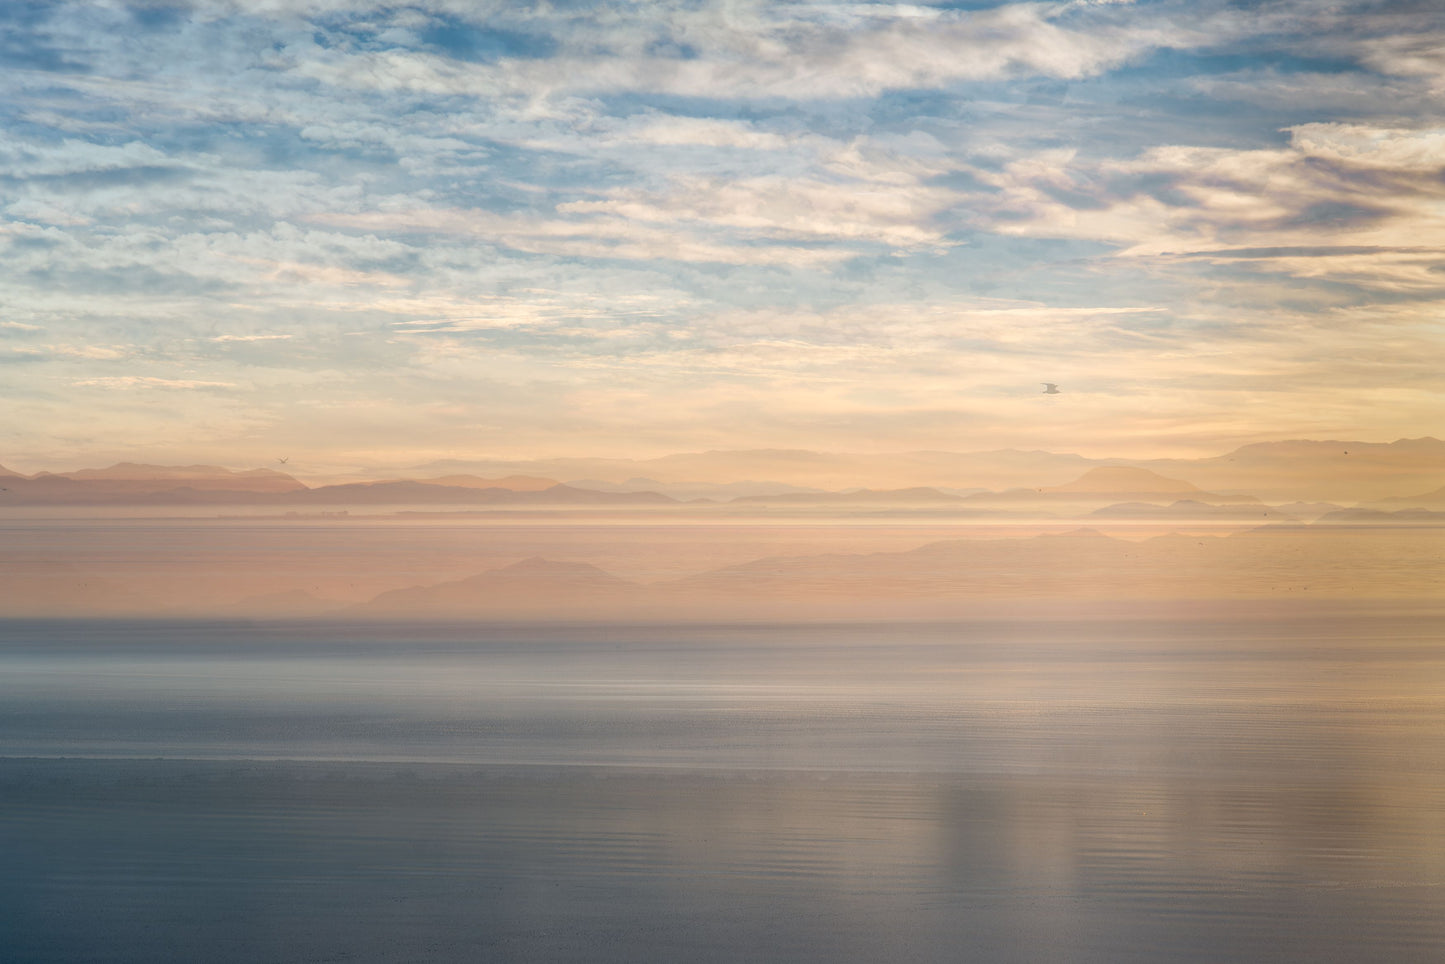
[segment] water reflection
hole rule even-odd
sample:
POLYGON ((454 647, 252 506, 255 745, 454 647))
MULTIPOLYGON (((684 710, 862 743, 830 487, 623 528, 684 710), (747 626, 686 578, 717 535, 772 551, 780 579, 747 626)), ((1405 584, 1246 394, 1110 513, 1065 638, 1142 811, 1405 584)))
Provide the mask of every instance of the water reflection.
POLYGON ((735 629, 489 630, 209 627, 12 627, 0 656, 0 925, 17 960, 524 960, 1435 961, 1445 938, 1445 655, 1431 624, 1404 619, 1363 623, 1159 623, 735 629))

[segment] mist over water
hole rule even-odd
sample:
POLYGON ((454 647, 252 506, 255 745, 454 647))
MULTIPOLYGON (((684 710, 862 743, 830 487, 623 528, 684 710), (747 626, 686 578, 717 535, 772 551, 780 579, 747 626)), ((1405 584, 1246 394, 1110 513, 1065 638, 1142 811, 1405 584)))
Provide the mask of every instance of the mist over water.
POLYGON ((695 626, 595 626, 9 622, 0 636, 0 850, 0 923, 19 960, 533 960, 1432 961, 1445 943, 1445 657, 1434 615, 1320 616, 1284 609, 1250 618, 1017 620, 938 624, 695 626))

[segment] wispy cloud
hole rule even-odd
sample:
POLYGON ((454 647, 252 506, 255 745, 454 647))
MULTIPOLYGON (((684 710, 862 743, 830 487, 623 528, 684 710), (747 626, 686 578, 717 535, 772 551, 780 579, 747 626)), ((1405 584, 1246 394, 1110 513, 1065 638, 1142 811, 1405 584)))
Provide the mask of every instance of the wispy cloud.
POLYGON ((1190 258, 1270 267, 1290 274, 1395 290, 1437 290, 1445 281, 1435 268, 1445 237, 1445 185, 1438 176, 1445 153, 1445 129, 1407 130, 1332 123, 1296 126, 1286 148, 1245 150, 1189 146, 1159 146, 1134 159, 1083 162, 1066 150, 1015 162, 999 175, 981 174, 1000 190, 993 212, 1001 232, 1098 239, 1122 245, 1123 256, 1190 258))
MULTIPOLYGON (((817 265, 849 258, 852 252, 784 244, 748 245, 745 238, 712 238, 687 231, 660 228, 622 212, 610 212, 613 216, 571 219, 506 216, 478 210, 424 209, 404 211, 315 216, 316 222, 370 231, 457 234, 491 241, 519 251, 572 257, 653 261, 658 259, 748 265, 817 265)), ((563 213, 594 213, 583 209, 568 209, 563 213)))
POLYGON ((954 82, 1041 75, 1069 79, 1087 77, 1161 47, 1191 45, 1205 35, 1163 19, 1089 21, 1094 5, 1026 3, 973 11, 885 5, 781 5, 756 3, 735 5, 613 7, 607 17, 563 15, 549 25, 556 52, 545 58, 502 56, 489 63, 448 56, 449 51, 406 47, 364 51, 309 51, 293 65, 297 73, 336 85, 357 88, 508 97, 573 91, 586 94, 641 91, 693 97, 752 97, 819 99, 868 97, 887 90, 934 87, 954 82))
POLYGON ((164 389, 170 390, 217 389, 235 388, 234 383, 193 379, 179 379, 150 376, 106 376, 79 380, 72 383, 79 387, 93 387, 120 390, 164 389))

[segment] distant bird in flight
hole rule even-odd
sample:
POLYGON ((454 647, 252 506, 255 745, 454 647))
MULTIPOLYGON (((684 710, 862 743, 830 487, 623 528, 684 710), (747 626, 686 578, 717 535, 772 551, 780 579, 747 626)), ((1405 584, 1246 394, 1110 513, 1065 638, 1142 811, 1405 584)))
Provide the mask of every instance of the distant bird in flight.
POLYGON ((1046 383, 1039 383, 1045 386, 1043 394, 1059 394, 1061 393, 1056 383, 1046 383))
POLYGON ((289 457, 278 457, 277 460, 279 464, 285 464, 289 461, 289 457))

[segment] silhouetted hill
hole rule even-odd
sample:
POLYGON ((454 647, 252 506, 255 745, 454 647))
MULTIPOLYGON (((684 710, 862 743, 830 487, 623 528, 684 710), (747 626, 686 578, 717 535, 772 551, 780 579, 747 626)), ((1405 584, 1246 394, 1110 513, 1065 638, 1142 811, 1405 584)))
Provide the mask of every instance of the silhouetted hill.
POLYGON ((1445 486, 1415 495, 1390 497, 1379 500, 1374 505, 1382 508, 1395 507, 1445 507, 1445 486))
POLYGON ((1098 494, 1137 493, 1191 495, 1200 491, 1197 487, 1186 481, 1168 478, 1138 467, 1113 465, 1092 468, 1073 481, 1060 485, 1043 487, 1040 491, 1047 493, 1079 493, 1098 494))
MULTIPOLYGON (((543 475, 556 478, 600 480, 615 484, 631 479, 645 478, 680 486, 691 483, 728 484, 750 479, 766 479, 801 488, 835 491, 853 488, 894 489, 924 485, 954 488, 994 488, 1065 480, 1097 463, 1077 455, 1032 451, 1002 450, 973 453, 919 451, 899 453, 832 453, 779 449, 679 453, 652 459, 565 458, 529 461, 479 460, 446 460, 417 467, 417 475, 470 471, 486 475, 518 473, 543 475)), ((708 497, 726 497, 726 494, 700 493, 708 497)))
MULTIPOLYGON (((1361 523, 1402 525, 1445 524, 1445 511, 1416 508, 1410 508, 1391 511, 1373 508, 1358 507, 1342 509, 1324 514, 1316 520, 1317 524, 1361 523)), ((1444 544, 1441 551, 1445 552, 1444 544)))
POLYGON ((1140 460, 1137 464, 1164 473, 1177 473, 1213 490, 1246 491, 1270 501, 1305 500, 1352 502, 1376 500, 1445 483, 1445 443, 1431 436, 1384 443, 1302 440, 1250 444, 1218 457, 1188 460, 1140 460))
POLYGON ((1214 505, 1192 500, 1179 500, 1167 506, 1137 502, 1121 503, 1093 510, 1089 516, 1104 519, 1153 520, 1170 520, 1286 522, 1299 521, 1298 517, 1269 506, 1257 504, 1232 504, 1214 505))
POLYGON ((354 610, 360 614, 384 616, 434 618, 512 615, 564 618, 596 613, 600 610, 617 611, 639 598, 643 589, 589 564, 533 558, 462 580, 386 592, 354 610))
POLYGON ((275 491, 302 487, 302 483, 287 474, 269 469, 258 469, 235 471, 212 465, 164 466, 133 463, 118 463, 109 467, 98 469, 84 469, 61 473, 41 473, 45 475, 58 475, 72 479, 89 481, 174 483, 182 479, 195 488, 222 488, 230 490, 256 489, 262 491, 275 491))
POLYGON ((484 487, 479 484, 488 480, 468 478, 460 486, 410 480, 348 483, 311 488, 291 477, 265 468, 238 473, 212 466, 165 467, 123 464, 100 470, 85 470, 68 474, 40 473, 33 477, 6 477, 6 485, 0 488, 0 505, 265 505, 288 506, 327 505, 670 505, 677 500, 653 492, 594 492, 538 478, 508 478, 494 481, 509 484, 484 487))
POLYGON ((290 476, 267 468, 236 472, 215 466, 199 465, 171 467, 121 463, 102 469, 88 469, 65 473, 42 472, 28 478, 17 476, 7 478, 6 492, 0 494, 0 504, 103 504, 132 501, 150 502, 149 496, 182 489, 189 493, 226 493, 226 498, 261 497, 305 491, 307 486, 290 476))
MULTIPOLYGON (((930 489, 942 500, 952 495, 942 489, 992 490, 963 498, 1024 505, 1045 495, 1054 501, 1093 503, 1200 501, 1215 504, 1311 501, 1355 503, 1398 497, 1427 506, 1445 493, 1445 441, 1428 437, 1384 443, 1348 441, 1286 441, 1247 445, 1225 455, 1201 459, 1092 459, 1073 454, 1009 450, 963 453, 921 451, 883 454, 823 453, 794 450, 709 451, 642 460, 584 458, 531 461, 476 460, 432 463, 411 478, 346 484, 350 486, 409 485, 436 487, 414 490, 408 502, 469 504, 474 498, 439 494, 437 490, 506 491, 520 494, 549 492, 559 504, 603 504, 607 500, 574 493, 627 496, 630 502, 784 494, 792 490, 897 492, 930 489), (549 484, 557 478, 597 480, 597 488, 549 484), (662 492, 624 483, 655 479, 662 492), (777 481, 765 483, 739 482, 760 477, 777 481)), ((65 473, 4 474, 4 504, 123 504, 132 497, 171 492, 180 503, 230 500, 243 505, 251 499, 220 493, 302 494, 301 504, 338 495, 370 504, 397 500, 402 491, 323 486, 311 490, 292 477, 266 469, 237 472, 207 465, 172 467, 123 463, 107 468, 65 473), (304 495, 326 489, 326 496, 304 495)))
POLYGON ((1240 503, 1239 492, 1272 502, 1297 500, 1351 502, 1374 499, 1445 485, 1445 442, 1429 437, 1384 443, 1352 441, 1284 441, 1246 445, 1224 455, 1198 459, 1088 458, 1079 455, 1005 449, 966 453, 922 451, 883 454, 825 453, 796 450, 757 450, 684 453, 644 460, 600 459, 556 459, 536 461, 459 461, 434 463, 422 473, 467 471, 492 474, 527 473, 559 478, 603 480, 614 484, 644 476, 667 484, 696 483, 724 484, 743 479, 765 478, 792 485, 835 491, 856 487, 891 489, 924 486, 948 488, 1037 489, 1061 485, 1093 467, 1135 466, 1170 479, 1186 479, 1199 488, 1240 503))
MULTIPOLYGON (((1349 524, 1267 525, 1224 537, 1177 534, 1133 541, 1084 530, 1022 538, 975 538, 938 541, 905 551, 774 556, 642 586, 585 563, 532 558, 465 578, 388 591, 344 612, 354 616, 404 619, 723 619, 923 617, 991 608, 1074 601, 1282 599, 1439 599, 1445 582, 1445 514, 1435 514, 1422 525, 1408 512, 1403 519, 1370 517, 1349 524)), ((120 586, 95 584, 83 574, 69 569, 16 563, 0 603, 0 612, 40 613, 64 605, 64 612, 138 611, 140 602, 120 586)), ((303 616, 323 612, 328 605, 310 594, 273 590, 224 609, 226 614, 303 616)))
POLYGON ((810 505, 870 505, 945 504, 962 502, 962 497, 944 493, 930 487, 916 487, 904 489, 884 490, 859 490, 847 492, 797 492, 762 495, 741 496, 731 500, 733 504, 810 505))
POLYGON ((1445 559, 1438 536, 1429 530, 1393 531, 1330 530, 1328 526, 1266 526, 1224 537, 1162 536, 1136 542, 1111 538, 1090 530, 1017 539, 943 541, 903 553, 837 554, 763 559, 682 579, 659 587, 679 597, 715 602, 732 599, 737 605, 828 604, 843 610, 872 601, 1042 599, 1190 599, 1272 597, 1358 598, 1379 597, 1436 598, 1445 584, 1445 559))
POLYGON ((479 488, 443 485, 413 481, 392 481, 371 483, 351 483, 319 487, 303 493, 293 501, 306 504, 485 505, 640 505, 672 504, 676 501, 657 493, 640 492, 614 493, 594 492, 559 484, 544 489, 519 491, 502 488, 479 488))
POLYGON ((750 480, 720 483, 700 482, 685 482, 673 483, 642 477, 628 479, 620 483, 591 479, 574 480, 566 483, 579 488, 607 492, 655 491, 684 502, 706 500, 717 502, 729 501, 742 496, 770 495, 796 493, 823 492, 819 489, 802 487, 779 482, 750 480))
MULTIPOLYGON (((462 474, 416 480, 424 483, 437 485, 468 488, 488 489, 497 488, 520 492, 533 491, 542 491, 553 488, 559 484, 557 480, 534 476, 514 475, 493 479, 487 479, 472 475, 462 474)), ((643 487, 633 487, 639 489, 643 487)))
POLYGON ((1317 518, 1329 512, 1340 510, 1342 506, 1327 502, 1296 502, 1283 503, 1274 507, 1287 516, 1292 516, 1304 520, 1317 518))
POLYGON ((1233 504, 1259 502, 1255 498, 1245 495, 1223 495, 1201 490, 1188 481, 1161 476, 1148 470, 1132 466, 1111 465, 1092 468, 1074 480, 1062 484, 1032 489, 1014 489, 997 493, 981 493, 964 497, 967 502, 979 504, 1053 506, 1097 506, 1101 503, 1149 503, 1167 505, 1184 499, 1203 504, 1233 504))

